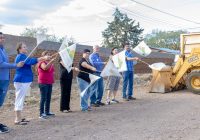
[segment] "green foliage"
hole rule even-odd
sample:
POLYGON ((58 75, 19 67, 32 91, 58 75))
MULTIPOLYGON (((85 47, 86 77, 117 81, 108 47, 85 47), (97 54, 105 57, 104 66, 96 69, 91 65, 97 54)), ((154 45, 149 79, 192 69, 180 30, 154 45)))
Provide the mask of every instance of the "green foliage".
POLYGON ((49 29, 42 26, 41 27, 35 28, 25 28, 23 32, 20 34, 21 36, 32 37, 36 37, 37 34, 43 34, 47 35, 48 30, 49 29))
POLYGON ((127 15, 120 12, 119 9, 116 8, 116 9, 113 15, 114 16, 114 20, 112 22, 108 22, 108 26, 102 33, 103 39, 104 37, 103 46, 106 47, 110 47, 110 48, 114 47, 118 47, 118 48, 122 47, 125 42, 129 42, 132 47, 133 47, 140 43, 139 42, 143 40, 142 36, 141 35, 143 31, 142 27, 141 29, 139 23, 135 24, 135 20, 130 19, 127 15))
MULTIPOLYGON (((38 34, 42 34, 46 35, 47 39, 47 41, 60 42, 61 44, 64 39, 64 37, 62 37, 60 38, 53 34, 54 35, 48 35, 48 33, 49 29, 45 27, 41 26, 42 27, 32 28, 25 28, 25 30, 20 34, 21 36, 32 37, 36 38, 37 33, 38 34)), ((70 39, 69 37, 69 45, 74 43, 75 41, 75 39, 71 37, 70 39)))
POLYGON ((163 48, 167 48, 176 50, 180 50, 180 34, 187 33, 187 31, 180 30, 176 31, 165 31, 153 30, 151 33, 146 35, 144 39, 148 46, 153 47, 163 48))

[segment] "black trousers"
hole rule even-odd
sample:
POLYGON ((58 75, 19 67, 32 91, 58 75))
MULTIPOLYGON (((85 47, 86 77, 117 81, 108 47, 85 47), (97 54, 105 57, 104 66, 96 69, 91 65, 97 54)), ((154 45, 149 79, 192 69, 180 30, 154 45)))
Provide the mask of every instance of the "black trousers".
POLYGON ((69 110, 70 110, 70 102, 71 92, 72 78, 68 78, 70 79, 60 79, 61 92, 60 107, 60 111, 69 110))

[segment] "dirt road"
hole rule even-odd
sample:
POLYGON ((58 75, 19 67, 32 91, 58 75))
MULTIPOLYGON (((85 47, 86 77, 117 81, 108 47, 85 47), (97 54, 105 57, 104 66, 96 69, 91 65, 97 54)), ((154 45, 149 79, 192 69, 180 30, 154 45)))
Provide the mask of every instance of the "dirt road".
MULTIPOLYGON (((165 94, 149 94, 146 87, 135 87, 135 93, 136 101, 130 101, 124 102, 122 101, 118 104, 108 105, 103 107, 97 108, 90 112, 84 113, 80 112, 78 108, 73 107, 74 112, 69 114, 63 114, 57 111, 59 110, 54 108, 53 109, 57 116, 44 121, 39 120, 37 117, 29 116, 34 119, 26 126, 13 126, 11 120, 7 123, 14 129, 8 134, 0 135, 0 139, 11 140, 40 140, 44 139, 57 140, 104 140, 108 139, 117 140, 169 140, 167 139, 176 140, 200 140, 200 96, 184 91, 165 94)), ((38 112, 37 107, 32 106, 28 110, 34 112, 34 111, 38 112)), ((0 121, 10 120, 4 114, 0 121)), ((53 103, 54 106, 58 106, 56 99, 53 103)))

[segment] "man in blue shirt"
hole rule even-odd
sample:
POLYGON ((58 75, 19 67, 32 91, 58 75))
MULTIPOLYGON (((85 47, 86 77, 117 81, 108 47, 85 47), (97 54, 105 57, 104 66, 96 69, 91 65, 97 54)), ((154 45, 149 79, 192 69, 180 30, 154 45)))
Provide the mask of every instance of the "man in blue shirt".
MULTIPOLYGON (((105 104, 101 102, 103 96, 104 88, 103 79, 102 77, 94 83, 93 88, 96 88, 96 93, 93 94, 90 98, 91 102, 91 106, 97 107, 101 105, 103 105, 105 104)), ((96 68, 96 72, 94 74, 98 76, 100 76, 100 74, 104 67, 104 63, 101 58, 99 54, 99 47, 100 46, 97 45, 93 46, 93 53, 89 56, 89 60, 92 65, 96 68)))
MULTIPOLYGON (((8 58, 8 57, 4 48, 3 44, 5 40, 4 36, 2 32, 0 32, 0 108, 3 105, 7 91, 8 89, 10 76, 9 71, 11 69, 13 69, 18 67, 22 67, 24 64, 24 62, 20 62, 17 64, 13 63, 15 64, 10 64, 8 58)), ((8 127, 2 124, 0 124, 0 133, 5 133, 9 132, 9 131, 8 127)))
POLYGON ((124 47, 126 58, 127 71, 122 72, 123 80, 123 86, 122 91, 123 99, 126 101, 130 100, 134 100, 137 99, 133 97, 133 88, 134 80, 133 82, 134 78, 134 65, 138 64, 137 63, 138 58, 133 56, 133 54, 131 52, 130 48, 129 43, 126 43, 124 46, 124 47), (128 93, 127 90, 127 86, 128 88, 128 93))

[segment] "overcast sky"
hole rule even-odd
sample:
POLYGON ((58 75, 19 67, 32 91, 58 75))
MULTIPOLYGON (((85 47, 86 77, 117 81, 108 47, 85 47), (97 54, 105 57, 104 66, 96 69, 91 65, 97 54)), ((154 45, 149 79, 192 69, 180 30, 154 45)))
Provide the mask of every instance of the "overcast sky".
MULTIPOLYGON (((145 29, 144 34, 149 33, 152 29, 169 30, 175 30, 183 28, 187 28, 200 27, 200 0, 136 0, 150 6, 175 15, 198 23, 189 22, 172 17, 158 12, 143 6, 134 2, 130 0, 0 0, 0 24, 4 26, 1 29, 4 33, 9 34, 18 35, 23 32, 25 27, 36 27, 43 26, 49 28, 49 34, 54 34, 61 37, 66 35, 71 36, 75 38, 77 42, 88 42, 85 44, 94 44, 99 43, 102 38, 101 32, 107 27, 107 22, 113 19, 112 15, 116 6, 124 13, 126 13, 129 17, 134 19, 141 24, 141 27, 145 29)), ((188 31, 194 32, 198 32, 200 28, 191 29, 188 31)))

